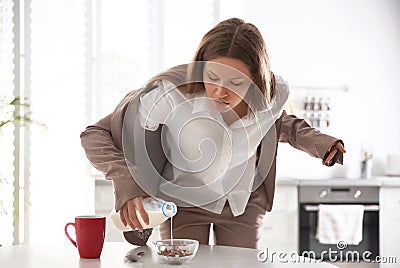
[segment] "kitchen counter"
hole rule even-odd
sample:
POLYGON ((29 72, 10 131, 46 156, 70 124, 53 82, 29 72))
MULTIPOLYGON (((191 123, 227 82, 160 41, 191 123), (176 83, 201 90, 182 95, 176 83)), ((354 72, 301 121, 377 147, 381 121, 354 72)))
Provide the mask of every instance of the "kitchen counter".
MULTIPOLYGON (((324 185, 333 186, 400 186, 400 176, 377 176, 369 179, 363 178, 338 178, 316 179, 307 179, 285 178, 276 178, 276 185, 289 186, 300 186, 304 185, 311 186, 326 186, 324 185)), ((112 182, 103 178, 95 180, 96 185, 112 185, 112 182)))
POLYGON ((299 180, 299 186, 352 186, 378 186, 378 187, 382 185, 382 182, 378 180, 374 179, 359 179, 333 178, 333 179, 311 180, 299 180))
POLYGON ((276 179, 276 183, 277 185, 286 186, 298 186, 300 180, 299 179, 287 178, 278 178, 276 179))
POLYGON ((400 187, 400 177, 384 176, 376 176, 378 177, 373 177, 369 179, 362 178, 358 179, 348 178, 339 178, 317 179, 304 179, 282 178, 277 178, 276 185, 289 186, 379 186, 389 186, 400 187))
POLYGON ((400 177, 390 176, 380 176, 382 177, 377 177, 376 180, 380 180, 381 181, 383 186, 391 186, 400 187, 400 177))
MULTIPOLYGON (((156 257, 151 249, 148 246, 137 248, 125 242, 106 242, 100 259, 80 259, 76 248, 66 243, 65 245, 32 246, 18 246, 0 247, 0 267, 14 268, 18 268, 22 267, 27 268, 39 267, 44 268, 51 267, 64 268, 71 268, 75 267, 84 268, 90 268, 111 267, 115 268, 122 267, 174 267, 170 265, 158 263, 156 257), (138 262, 125 262, 124 257, 126 253, 133 250, 137 252, 137 250, 145 252, 142 261, 138 262)), ((252 267, 275 268, 306 268, 310 267, 327 268, 332 268, 337 267, 330 264, 317 262, 313 260, 305 258, 299 258, 298 263, 287 261, 293 258, 287 256, 284 260, 280 255, 276 254, 273 262, 269 259, 265 262, 260 261, 258 258, 260 251, 255 249, 250 249, 234 247, 200 245, 199 249, 195 257, 189 262, 182 265, 182 267, 226 267, 235 268, 252 267)), ((260 256, 261 259, 266 257, 260 256)), ((268 255, 272 254, 269 251, 268 255)))

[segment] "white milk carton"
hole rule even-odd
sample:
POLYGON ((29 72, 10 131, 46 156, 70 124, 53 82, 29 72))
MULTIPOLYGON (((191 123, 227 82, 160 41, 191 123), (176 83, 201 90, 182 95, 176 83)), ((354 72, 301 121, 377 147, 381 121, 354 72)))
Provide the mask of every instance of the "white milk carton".
MULTIPOLYGON (((140 223, 144 229, 152 228, 159 225, 177 213, 177 208, 176 204, 172 202, 168 202, 161 199, 156 199, 152 197, 147 197, 142 200, 144 208, 148 214, 149 220, 149 224, 145 224, 138 210, 136 214, 140 223)), ((132 228, 128 225, 125 226, 122 222, 120 218, 120 211, 116 213, 114 209, 110 216, 113 223, 115 227, 122 231, 132 231, 132 228)))

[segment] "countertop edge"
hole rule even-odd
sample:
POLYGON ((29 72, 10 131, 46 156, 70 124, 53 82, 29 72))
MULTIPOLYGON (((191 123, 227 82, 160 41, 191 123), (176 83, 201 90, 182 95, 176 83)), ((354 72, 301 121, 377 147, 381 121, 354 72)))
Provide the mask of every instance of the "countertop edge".
POLYGON ((378 176, 367 179, 363 178, 337 178, 315 179, 306 179, 284 178, 277 178, 276 183, 279 186, 373 186, 382 187, 380 186, 387 187, 400 187, 400 177, 390 176, 378 176))

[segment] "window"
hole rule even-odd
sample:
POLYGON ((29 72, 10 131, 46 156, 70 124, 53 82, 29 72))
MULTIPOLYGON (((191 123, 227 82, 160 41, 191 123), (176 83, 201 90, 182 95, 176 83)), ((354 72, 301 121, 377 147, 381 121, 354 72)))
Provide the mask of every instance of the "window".
POLYGON ((179 64, 187 63, 191 61, 197 47, 200 42, 203 35, 211 28, 215 21, 213 9, 214 9, 214 0, 192 1, 176 0, 164 1, 163 12, 163 28, 162 26, 163 45, 160 49, 162 52, 162 56, 163 60, 162 65, 163 70, 179 64))
POLYGON ((93 91, 93 100, 95 111, 93 121, 111 112, 115 108, 118 103, 129 91, 140 88, 148 78, 150 67, 149 61, 150 49, 149 44, 150 24, 149 15, 150 5, 150 1, 139 1, 123 0, 109 1, 106 0, 102 1, 97 1, 97 35, 94 41, 97 45, 96 50, 96 85, 93 91))
MULTIPOLYGON (((94 176, 80 144, 79 135, 84 128, 112 111, 120 100, 131 90, 139 88, 153 75, 176 64, 186 63, 190 61, 201 38, 219 18, 220 0, 199 0, 141 1, 119 0, 112 1, 74 0, 55 1, 49 0, 1 0, 0 6, 0 98, 6 101, 16 96, 29 100, 32 117, 42 124, 32 123, 26 129, 10 124, 1 128, 0 151, 0 202, 8 214, 0 213, 0 244, 6 245, 28 243, 32 244, 62 242, 66 239, 62 230, 66 222, 73 221, 75 215, 94 213, 94 176)), ((0 117, 5 111, 2 106, 0 117)))
POLYGON ((30 48, 27 59, 29 80, 29 89, 32 112, 36 119, 45 124, 46 128, 33 124, 31 128, 30 147, 30 219, 29 239, 31 243, 49 243, 65 239, 62 229, 66 222, 73 220, 75 215, 91 213, 93 204, 92 181, 86 173, 86 160, 80 144, 79 134, 83 129, 87 121, 87 95, 91 88, 91 26, 88 21, 92 13, 90 1, 74 0, 63 1, 31 0, 29 10, 30 17, 25 16, 29 21, 28 35, 25 41, 30 48), (45 232, 53 235, 43 235, 45 232))

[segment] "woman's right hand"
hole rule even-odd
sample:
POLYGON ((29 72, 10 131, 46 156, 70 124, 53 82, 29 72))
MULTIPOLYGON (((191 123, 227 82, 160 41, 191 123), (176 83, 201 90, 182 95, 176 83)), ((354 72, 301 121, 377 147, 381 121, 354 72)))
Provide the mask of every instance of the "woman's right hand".
POLYGON ((143 227, 140 223, 136 214, 136 209, 139 212, 142 218, 147 225, 149 221, 148 215, 144 208, 142 203, 143 197, 136 197, 127 201, 123 206, 120 211, 120 217, 122 222, 125 226, 128 225, 134 230, 137 228, 138 230, 142 232, 143 231, 143 227))

